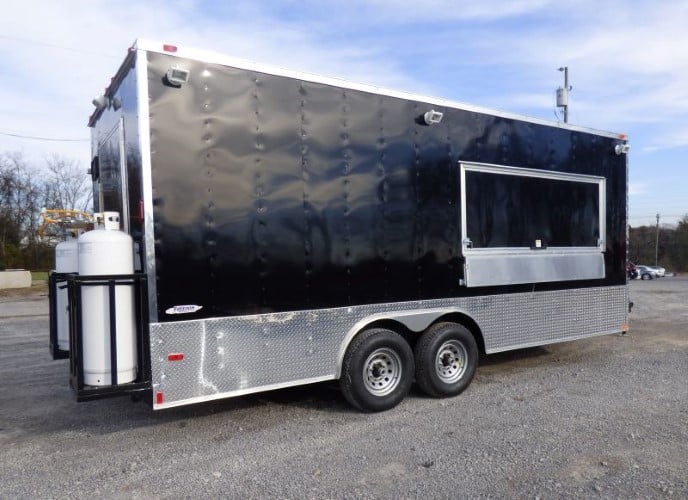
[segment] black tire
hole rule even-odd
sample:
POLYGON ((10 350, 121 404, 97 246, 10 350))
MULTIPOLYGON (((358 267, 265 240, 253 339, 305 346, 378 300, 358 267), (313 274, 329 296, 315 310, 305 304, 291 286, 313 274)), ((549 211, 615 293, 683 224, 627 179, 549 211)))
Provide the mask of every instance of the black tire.
POLYGON ((414 360, 413 353, 408 343, 398 334, 390 330, 378 328, 364 331, 358 334, 350 344, 344 357, 340 382, 341 391, 349 403, 361 411, 376 412, 390 409, 400 403, 408 393, 412 384, 414 372, 414 360))
POLYGON ((475 339, 469 330, 460 324, 445 322, 434 324, 424 332, 415 347, 416 381, 420 389, 426 394, 433 397, 449 397, 457 395, 466 389, 473 378, 478 362, 478 349, 475 339))

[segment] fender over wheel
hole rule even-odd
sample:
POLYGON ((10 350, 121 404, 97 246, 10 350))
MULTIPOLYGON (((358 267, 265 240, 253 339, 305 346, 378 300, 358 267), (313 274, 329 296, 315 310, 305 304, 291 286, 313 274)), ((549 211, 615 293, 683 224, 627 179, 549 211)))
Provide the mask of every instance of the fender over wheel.
POLYGON ((375 412, 390 409, 399 404, 408 393, 412 384, 414 371, 414 360, 413 353, 409 345, 399 334, 387 329, 377 328, 360 332, 350 344, 344 357, 340 382, 342 393, 350 404, 362 411, 375 412))
POLYGON ((415 347, 416 381, 420 389, 425 393, 434 397, 444 397, 455 396, 467 388, 473 378, 478 362, 478 350, 476 342, 470 331, 460 324, 447 322, 434 324, 424 332, 415 347))

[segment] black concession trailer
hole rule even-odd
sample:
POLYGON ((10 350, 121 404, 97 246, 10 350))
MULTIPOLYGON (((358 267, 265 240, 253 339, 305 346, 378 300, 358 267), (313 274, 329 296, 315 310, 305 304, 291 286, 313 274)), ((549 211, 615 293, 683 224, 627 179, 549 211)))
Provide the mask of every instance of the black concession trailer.
POLYGON ((134 273, 102 276, 60 275, 52 294, 61 285, 69 290, 71 382, 80 401, 129 392, 146 396, 157 409, 336 379, 348 401, 363 411, 387 410, 403 400, 414 380, 422 391, 437 397, 457 395, 471 382, 480 352, 490 353, 626 331, 628 304, 626 280, 627 168, 626 136, 260 65, 206 52, 140 40, 132 48, 91 116, 95 211, 121 213, 121 231, 131 236, 134 273), (136 347, 134 380, 95 385, 84 383, 84 339, 101 336, 105 372, 117 365, 118 336, 132 334, 136 347), (84 328, 82 295, 89 286, 107 289, 102 328, 84 328), (135 326, 130 334, 114 318, 119 306, 113 289, 131 288, 135 326))

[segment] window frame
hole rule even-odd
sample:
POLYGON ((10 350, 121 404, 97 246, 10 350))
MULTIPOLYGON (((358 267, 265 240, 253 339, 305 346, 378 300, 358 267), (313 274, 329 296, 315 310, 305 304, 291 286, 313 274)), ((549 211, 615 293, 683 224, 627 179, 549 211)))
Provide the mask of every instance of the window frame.
POLYGON ((606 222, 606 181, 604 177, 582 174, 540 170, 531 168, 518 167, 472 162, 460 162, 461 204, 461 243, 464 254, 476 252, 485 253, 496 252, 501 254, 508 250, 510 252, 522 252, 529 253, 533 251, 556 253, 604 252, 605 248, 606 222), (594 184, 598 185, 598 219, 599 235, 597 245, 593 246, 551 246, 535 249, 531 247, 517 246, 478 248, 474 248, 469 244, 467 221, 467 212, 468 194, 466 188, 466 175, 470 172, 474 172, 562 181, 594 184))
POLYGON ((460 166, 460 179, 461 243, 464 272, 459 284, 470 287, 499 286, 548 282, 559 282, 604 279, 606 272, 604 260, 607 210, 606 203, 606 179, 602 177, 582 174, 540 170, 536 169, 461 161, 460 166), (598 190, 598 218, 599 236, 596 246, 547 246, 545 241, 542 246, 498 247, 473 248, 468 236, 466 175, 471 172, 485 173, 595 184, 598 190))

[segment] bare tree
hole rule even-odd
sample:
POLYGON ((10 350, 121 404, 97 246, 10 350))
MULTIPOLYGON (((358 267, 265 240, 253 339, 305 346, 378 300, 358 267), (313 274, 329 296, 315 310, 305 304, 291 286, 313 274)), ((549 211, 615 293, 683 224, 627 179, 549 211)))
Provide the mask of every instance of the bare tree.
POLYGON ((27 232, 34 228, 39 217, 33 212, 40 209, 42 190, 36 180, 38 176, 24 159, 21 153, 5 153, 0 159, 0 172, 2 172, 3 183, 2 202, 0 202, 6 216, 21 233, 23 238, 27 237, 27 232))
POLYGON ((4 264, 7 254, 7 244, 18 245, 20 238, 20 230, 14 210, 14 195, 16 188, 16 184, 15 173, 9 160, 6 155, 0 156, 0 259, 4 264))
POLYGON ((677 270, 684 271, 688 270, 688 213, 679 220, 676 231, 676 243, 677 251, 675 257, 675 259, 677 270))
POLYGON ((92 195, 92 185, 85 169, 81 168, 76 161, 62 158, 56 155, 46 160, 45 167, 39 168, 32 165, 18 152, 7 152, 0 154, 0 267, 47 268, 51 266, 52 256, 50 239, 39 238, 40 218, 44 208, 76 210, 84 211, 90 207, 92 195))
POLYGON ((53 209, 65 209, 85 211, 90 208, 92 197, 92 187, 91 180, 86 171, 77 161, 64 158, 57 155, 54 155, 46 160, 46 164, 49 175, 49 179, 45 187, 45 207, 53 209))
POLYGON ((9 260, 10 265, 16 260, 21 248, 30 248, 34 250, 44 191, 43 186, 36 171, 26 162, 21 153, 16 152, 0 155, 0 257, 5 265, 8 261, 8 254, 15 256, 9 260))

